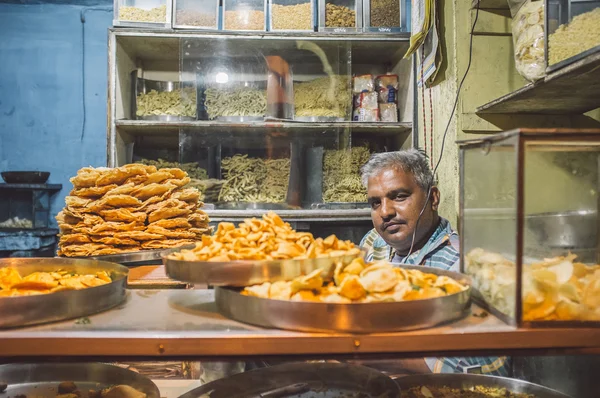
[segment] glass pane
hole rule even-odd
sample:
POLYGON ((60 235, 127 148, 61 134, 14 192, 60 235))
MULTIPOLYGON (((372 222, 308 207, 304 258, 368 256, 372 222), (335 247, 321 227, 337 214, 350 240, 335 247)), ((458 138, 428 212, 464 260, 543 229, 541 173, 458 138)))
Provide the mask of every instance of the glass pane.
POLYGON ((491 145, 465 149, 463 153, 464 158, 462 187, 463 207, 462 234, 465 272, 473 278, 473 282, 487 304, 501 314, 511 317, 515 316, 516 280, 516 246, 517 162, 516 145, 511 142, 503 141, 491 145))
POLYGON ((543 321, 600 320, 600 275, 596 273, 598 258, 598 242, 597 238, 598 220, 598 171, 600 155, 600 144, 571 142, 567 145, 553 142, 537 142, 526 145, 525 172, 525 218, 523 286, 523 321, 543 321))
POLYGON ((548 62, 550 66, 571 58, 600 45, 600 35, 597 34, 597 28, 600 23, 600 1, 549 0, 548 13, 548 62))

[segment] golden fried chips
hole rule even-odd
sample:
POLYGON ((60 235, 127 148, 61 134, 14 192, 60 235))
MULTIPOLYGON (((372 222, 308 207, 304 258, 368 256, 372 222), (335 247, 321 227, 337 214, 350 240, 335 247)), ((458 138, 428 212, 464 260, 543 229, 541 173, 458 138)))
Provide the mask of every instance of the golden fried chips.
MULTIPOLYGON (((178 260, 195 261, 264 260, 334 257, 346 255, 357 255, 361 252, 352 242, 339 240, 333 235, 325 239, 319 238, 315 240, 311 233, 294 231, 289 223, 284 222, 276 213, 269 212, 260 219, 246 219, 237 229, 233 223, 224 222, 220 223, 214 236, 202 236, 202 242, 196 244, 196 248, 171 254, 170 258, 178 260)), ((202 217, 191 215, 186 220, 196 228, 189 229, 198 233, 203 232, 202 217)), ((160 220, 148 227, 157 233, 161 233, 160 220)))

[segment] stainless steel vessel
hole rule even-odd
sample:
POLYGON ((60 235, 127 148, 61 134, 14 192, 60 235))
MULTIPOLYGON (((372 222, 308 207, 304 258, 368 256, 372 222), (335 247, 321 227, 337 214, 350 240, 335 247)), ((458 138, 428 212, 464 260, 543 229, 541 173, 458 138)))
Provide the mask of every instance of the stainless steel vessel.
MULTIPOLYGON (((242 295, 238 289, 219 287, 215 288, 215 298, 218 309, 223 315, 238 321, 263 327, 314 332, 326 332, 371 333, 412 330, 426 328, 457 320, 467 315, 470 311, 471 299, 470 282, 466 276, 452 272, 428 268, 427 272, 451 277, 469 286, 467 290, 456 294, 430 299, 399 302, 363 303, 340 304, 336 303, 304 302, 269 299, 242 295)), ((422 267, 407 267, 407 269, 422 269, 422 267)))
POLYGON ((89 390, 99 390, 116 385, 127 385, 146 394, 147 398, 160 398, 160 394, 156 385, 148 378, 132 371, 111 365, 99 363, 44 363, 42 364, 14 364, 0 365, 0 380, 8 384, 7 391, 3 394, 7 397, 17 397, 21 395, 28 397, 54 397, 58 394, 57 389, 59 383, 67 381, 73 382, 79 391, 84 392, 86 397, 89 390))
POLYGON ((516 393, 532 394, 537 398, 570 398, 569 396, 554 390, 539 385, 516 379, 493 376, 480 375, 474 374, 423 374, 406 376, 394 379, 403 392, 413 387, 427 386, 440 387, 447 386, 453 388, 468 388, 478 386, 504 388, 511 392, 516 393))
POLYGON ((360 366, 335 363, 292 363, 250 371, 234 375, 227 378, 214 381, 190 391, 178 398, 196 398, 200 397, 221 398, 244 398, 267 397, 272 398, 290 396, 301 398, 334 397, 356 396, 361 397, 394 398, 399 397, 399 389, 392 379, 375 370, 360 366))
POLYGON ((359 256, 349 255, 334 257, 327 257, 311 259, 263 260, 242 260, 222 262, 176 260, 169 258, 169 254, 178 250, 163 253, 163 260, 166 272, 170 278, 185 282, 218 286, 235 286, 240 287, 269 282, 292 280, 299 276, 306 275, 320 268, 324 279, 331 279, 337 262, 347 264, 359 256))
POLYGON ((9 267, 16 268, 23 277, 37 271, 48 272, 60 270, 72 271, 81 274, 95 273, 102 270, 106 271, 112 278, 112 282, 104 285, 78 290, 64 291, 40 295, 9 297, 0 297, 0 328, 5 328, 52 322, 84 316, 100 312, 114 307, 125 301, 128 269, 121 265, 109 262, 87 259, 45 258, 8 258, 0 260, 0 268, 9 267))

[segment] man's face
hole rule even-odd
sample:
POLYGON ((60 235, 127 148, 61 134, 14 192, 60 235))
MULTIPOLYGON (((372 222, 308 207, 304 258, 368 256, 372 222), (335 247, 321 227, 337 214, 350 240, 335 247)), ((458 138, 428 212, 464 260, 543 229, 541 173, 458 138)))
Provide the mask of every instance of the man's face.
MULTIPOLYGON (((425 204, 428 193, 418 186, 413 175, 397 168, 389 168, 368 179, 368 199, 372 209, 371 213, 374 226, 379 235, 392 247, 404 254, 409 251, 412 241, 413 235, 419 215, 425 204)), ((434 187, 431 192, 432 197, 421 217, 415 239, 415 246, 421 242, 432 229, 433 223, 437 221, 437 209, 439 202, 439 191, 434 187)))

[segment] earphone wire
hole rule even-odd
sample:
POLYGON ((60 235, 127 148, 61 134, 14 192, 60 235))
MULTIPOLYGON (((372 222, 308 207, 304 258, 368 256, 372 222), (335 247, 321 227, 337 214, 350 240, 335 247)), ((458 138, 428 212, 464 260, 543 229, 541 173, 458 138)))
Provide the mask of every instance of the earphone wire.
MULTIPOLYGON (((429 185, 425 204, 421 210, 417 219, 415 227, 413 231, 411 245, 408 253, 403 259, 402 264, 405 264, 413 252, 417 229, 422 216, 431 198, 432 189, 435 184, 435 177, 443 156, 446 138, 457 107, 462 87, 470 70, 472 62, 474 30, 479 16, 480 6, 480 0, 477 0, 476 11, 470 34, 469 50, 469 54, 467 67, 459 85, 451 113, 442 138, 442 142, 440 148, 440 153, 432 174, 432 180, 429 185)), ((425 83, 423 80, 422 82, 423 86, 425 83)))

